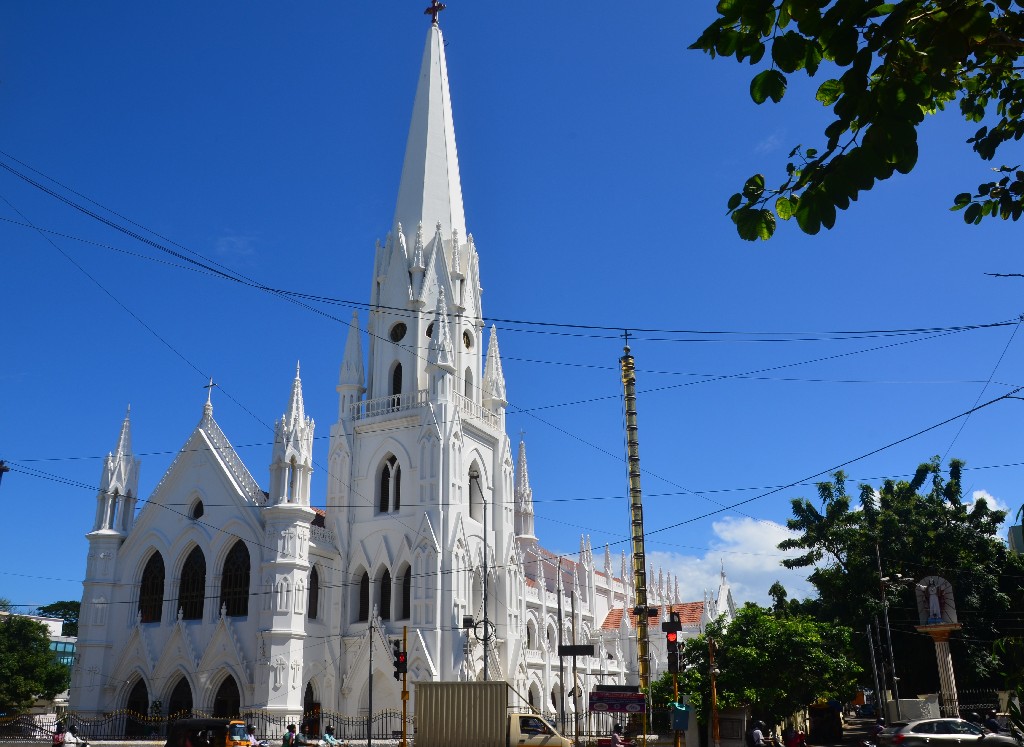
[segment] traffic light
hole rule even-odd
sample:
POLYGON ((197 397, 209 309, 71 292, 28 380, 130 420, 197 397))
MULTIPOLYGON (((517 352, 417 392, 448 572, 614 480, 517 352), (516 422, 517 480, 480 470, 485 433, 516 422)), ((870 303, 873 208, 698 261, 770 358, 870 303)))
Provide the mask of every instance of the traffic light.
POLYGON ((689 722, 689 706, 675 702, 670 704, 671 724, 673 730, 683 731, 687 731, 689 722))
POLYGON ((401 641, 395 640, 393 643, 394 669, 395 669, 394 676, 395 680, 401 680, 403 674, 407 673, 407 652, 401 649, 401 641))
POLYGON ((678 633, 674 631, 666 632, 667 650, 667 655, 668 671, 671 673, 678 673, 679 669, 678 633))

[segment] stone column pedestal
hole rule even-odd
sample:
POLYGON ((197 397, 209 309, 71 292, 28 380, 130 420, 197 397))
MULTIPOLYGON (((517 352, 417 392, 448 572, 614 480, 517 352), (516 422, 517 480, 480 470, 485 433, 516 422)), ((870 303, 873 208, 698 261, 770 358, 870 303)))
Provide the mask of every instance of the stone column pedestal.
POLYGON ((941 712, 943 717, 952 718, 959 717, 959 709, 955 678, 948 642, 950 633, 961 629, 961 625, 957 623, 936 623, 916 626, 917 631, 926 633, 931 636, 935 644, 938 669, 942 699, 941 712))

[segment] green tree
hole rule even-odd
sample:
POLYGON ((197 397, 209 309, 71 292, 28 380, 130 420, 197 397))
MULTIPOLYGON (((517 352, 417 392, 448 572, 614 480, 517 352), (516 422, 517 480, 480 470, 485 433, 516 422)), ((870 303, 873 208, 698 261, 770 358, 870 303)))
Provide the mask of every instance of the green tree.
POLYGON ((50 647, 49 635, 45 626, 24 616, 9 615, 0 620, 0 711, 15 712, 24 710, 31 706, 37 698, 52 699, 55 695, 68 687, 70 675, 69 668, 60 663, 50 647))
POLYGON ((14 608, 12 602, 8 599, 4 597, 0 597, 0 611, 9 612, 14 612, 14 608))
POLYGON ((845 700, 852 696, 861 670, 852 657, 851 630, 845 626, 816 620, 807 615, 786 611, 781 614, 749 603, 738 611, 734 620, 725 628, 720 620, 708 626, 705 634, 685 643, 683 655, 687 668, 680 685, 701 721, 706 723, 710 717, 710 690, 708 636, 716 643, 715 663, 719 671, 716 690, 720 707, 750 706, 755 715, 774 725, 808 704, 831 698, 845 700))
POLYGON ((64 621, 62 634, 66 636, 78 636, 78 623, 81 605, 80 601, 74 600, 67 600, 52 603, 48 605, 41 606, 36 609, 35 614, 42 616, 62 618, 64 621))
MULTIPOLYGON (((846 492, 845 477, 840 471, 831 483, 818 484, 820 508, 807 499, 794 499, 788 527, 801 535, 779 543, 782 550, 801 550, 801 555, 782 562, 788 568, 813 568, 808 578, 819 595, 800 607, 821 619, 839 621, 859 631, 883 616, 879 562, 886 578, 918 579, 935 574, 951 582, 963 633, 951 637, 950 644, 959 687, 987 687, 995 685, 1000 661, 991 651, 1002 630, 1021 626, 1024 595, 1019 579, 1024 573, 1024 559, 1011 555, 996 533, 1006 513, 991 509, 983 498, 968 506, 961 501, 961 461, 950 461, 948 478, 943 477, 937 457, 919 467, 910 481, 886 481, 878 489, 861 484, 858 506, 846 492)), ((939 682, 932 639, 914 630, 919 621, 913 583, 886 586, 889 619, 900 689, 911 693, 935 691, 939 682)), ((868 647, 860 646, 861 662, 869 667, 868 647)))
MULTIPOLYGON (((750 94, 755 103, 780 102, 787 90, 789 75, 827 71, 814 96, 836 116, 824 129, 819 147, 794 147, 784 180, 768 187, 764 175, 753 175, 727 205, 740 237, 750 240, 771 238, 776 220, 795 218, 799 228, 810 235, 834 226, 837 210, 843 210, 878 181, 913 170, 918 158, 918 128, 926 116, 937 114, 957 100, 962 117, 981 126, 967 142, 981 159, 992 160, 1000 146, 1024 136, 1024 82, 1020 74, 1024 43, 1024 11, 1019 0, 906 0, 890 3, 867 0, 719 0, 717 17, 690 48, 761 67, 750 83, 750 94)), ((1024 173, 1015 166, 1000 166, 998 177, 952 199, 952 210, 964 210, 964 221, 976 224, 986 217, 1018 220, 1024 211, 1024 173)))

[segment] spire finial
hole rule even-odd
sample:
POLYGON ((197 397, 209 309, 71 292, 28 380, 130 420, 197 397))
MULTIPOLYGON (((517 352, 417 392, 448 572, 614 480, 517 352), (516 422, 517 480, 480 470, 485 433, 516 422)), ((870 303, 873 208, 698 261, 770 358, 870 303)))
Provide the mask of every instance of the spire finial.
POLYGON ((437 17, 440 12, 446 9, 446 5, 438 0, 431 0, 431 6, 424 10, 424 15, 432 15, 432 25, 437 25, 438 22, 437 17))
POLYGON ((210 377, 208 384, 203 386, 208 390, 208 395, 206 403, 206 407, 212 407, 212 390, 216 385, 212 377, 210 377))

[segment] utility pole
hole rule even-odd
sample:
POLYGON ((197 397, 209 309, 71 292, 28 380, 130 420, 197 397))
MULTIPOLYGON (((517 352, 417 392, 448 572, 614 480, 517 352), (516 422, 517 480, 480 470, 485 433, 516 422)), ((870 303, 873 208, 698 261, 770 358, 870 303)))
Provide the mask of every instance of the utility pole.
POLYGON ((559 649, 560 715, 560 728, 563 733, 565 729, 565 689, 564 666, 564 656, 561 652, 563 644, 563 617, 561 571, 561 566, 562 558, 559 556, 556 570, 557 576, 556 581, 558 632, 557 645, 559 649))
POLYGON ((712 729, 713 743, 715 747, 720 747, 720 729, 719 716, 717 702, 717 691, 716 680, 718 672, 715 662, 715 646, 714 641, 709 635, 708 639, 709 651, 709 671, 711 686, 712 729))
MULTIPOLYGON (((407 709, 409 697, 407 686, 407 669, 402 672, 402 692, 401 696, 402 702, 402 734, 400 747, 407 747, 407 709)), ((407 654, 407 639, 408 627, 403 625, 402 652, 407 654)))
POLYGON ((878 541, 876 538, 876 557, 880 583, 881 597, 883 605, 883 612, 886 629, 890 669, 892 677, 893 693, 893 698, 895 702, 896 720, 902 720, 900 705, 898 686, 898 677, 896 671, 888 612, 888 604, 885 589, 885 583, 886 579, 883 576, 880 554, 880 550, 878 541))
POLYGON ((373 707, 373 670, 372 657, 374 634, 373 626, 371 621, 369 628, 368 678, 368 707, 366 727, 367 743, 367 747, 372 747, 372 729, 373 707))

